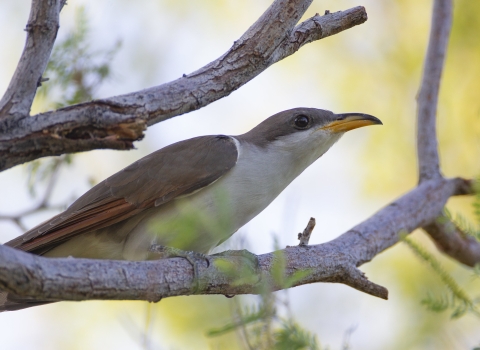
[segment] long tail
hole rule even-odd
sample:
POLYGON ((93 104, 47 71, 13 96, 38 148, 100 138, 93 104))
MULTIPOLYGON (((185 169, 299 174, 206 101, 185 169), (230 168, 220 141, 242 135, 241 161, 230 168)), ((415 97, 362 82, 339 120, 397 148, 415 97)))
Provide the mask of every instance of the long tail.
POLYGON ((0 312, 9 311, 14 311, 36 306, 52 303, 52 301, 41 301, 24 299, 16 296, 10 293, 4 292, 0 292, 0 312))

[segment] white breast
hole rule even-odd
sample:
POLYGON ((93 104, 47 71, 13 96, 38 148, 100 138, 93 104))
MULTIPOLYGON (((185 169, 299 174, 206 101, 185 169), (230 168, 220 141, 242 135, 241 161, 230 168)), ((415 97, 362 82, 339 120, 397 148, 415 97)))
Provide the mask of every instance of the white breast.
POLYGON ((211 230, 218 229, 218 234, 212 236, 208 233, 202 232, 202 242, 211 244, 207 250, 216 246, 219 242, 223 241, 260 213, 302 172, 319 157, 329 149, 336 139, 324 144, 306 141, 313 139, 305 134, 300 136, 294 135, 289 138, 275 140, 264 148, 245 142, 241 142, 234 138, 239 155, 236 165, 225 175, 213 184, 193 195, 177 201, 180 206, 204 212, 212 226, 211 230), (209 240, 206 236, 211 236, 209 240))

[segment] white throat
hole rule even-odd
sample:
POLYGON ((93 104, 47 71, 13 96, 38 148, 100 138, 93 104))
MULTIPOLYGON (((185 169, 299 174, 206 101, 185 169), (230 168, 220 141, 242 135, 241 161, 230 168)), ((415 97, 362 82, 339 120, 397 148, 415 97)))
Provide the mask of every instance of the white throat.
MULTIPOLYGON (((333 136, 314 138, 308 131, 304 133, 296 133, 280 138, 269 143, 264 147, 238 140, 234 138, 239 154, 237 162, 231 171, 211 186, 212 190, 226 192, 231 206, 234 224, 236 230, 245 224, 262 211, 299 175, 310 165, 322 155, 340 138, 341 134, 333 136)), ((208 192, 208 188, 199 193, 208 192)))

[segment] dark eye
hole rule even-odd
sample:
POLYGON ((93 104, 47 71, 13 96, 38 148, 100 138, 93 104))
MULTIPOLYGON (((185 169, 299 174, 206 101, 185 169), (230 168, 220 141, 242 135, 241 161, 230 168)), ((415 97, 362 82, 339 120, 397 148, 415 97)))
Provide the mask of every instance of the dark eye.
POLYGON ((306 115, 298 115, 295 119, 294 121, 294 125, 298 128, 303 129, 309 126, 310 120, 306 115))

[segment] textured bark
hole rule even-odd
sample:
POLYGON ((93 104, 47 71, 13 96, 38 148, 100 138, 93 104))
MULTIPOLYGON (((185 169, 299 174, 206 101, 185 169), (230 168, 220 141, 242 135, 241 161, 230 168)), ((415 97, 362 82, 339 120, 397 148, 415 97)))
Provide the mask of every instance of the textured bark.
POLYGON ((33 0, 31 10, 26 28, 27 36, 25 47, 12 79, 5 93, 0 102, 0 120, 14 118, 29 115, 30 109, 38 87, 41 83, 42 74, 46 68, 56 37, 59 26, 59 13, 65 2, 64 0, 33 0))
MULTIPOLYGON (((440 170, 436 131, 436 117, 440 82, 446 55, 453 15, 453 5, 452 0, 434 0, 433 7, 429 42, 425 60, 422 81, 417 100, 418 104, 417 117, 417 139, 419 170, 419 182, 442 177, 440 170)), ((480 261, 480 245, 477 240, 465 234, 439 212, 439 219, 422 228, 432 238, 439 249, 446 254, 458 261, 468 266, 473 266, 480 261)), ((472 192, 472 183, 465 183, 464 192, 472 192)))
POLYGON ((480 261, 480 246, 475 238, 467 235, 458 228, 446 216, 440 216, 432 223, 424 227, 424 229, 430 236, 433 239, 439 250, 460 262, 468 266, 473 267, 480 261))
POLYGON ((440 83, 449 37, 453 13, 452 4, 452 0, 434 0, 429 42, 426 57, 424 61, 424 68, 421 86, 417 99, 417 141, 419 168, 419 181, 426 180, 437 177, 441 177, 440 171, 436 132, 436 116, 440 83))
POLYGON ((380 253, 398 242, 400 233, 407 232, 432 223, 450 196, 462 194, 465 183, 463 179, 436 179, 423 182, 413 190, 387 206, 365 221, 328 243, 317 245, 288 247, 284 250, 258 256, 259 262, 258 268, 244 260, 243 256, 210 257, 210 264, 199 264, 199 284, 197 288, 194 278, 192 266, 186 259, 179 258, 142 262, 112 261, 65 258, 61 259, 50 259, 32 255, 0 245, 0 288, 19 296, 45 300, 130 299, 156 301, 166 297, 196 294, 218 294, 231 295, 260 293, 264 283, 276 290, 317 282, 343 283, 361 291, 385 299, 389 296, 387 289, 369 281, 357 267, 369 261, 380 253), (275 263, 281 256, 281 251, 285 259, 285 271, 280 281, 275 263), (306 271, 306 275, 290 284, 281 281, 288 281, 297 271, 306 271), (216 264, 219 259, 229 262, 234 271, 222 269, 225 264, 216 264), (253 278, 237 279, 246 275, 253 278))
POLYGON ((262 16, 223 56, 200 69, 171 82, 144 90, 110 98, 88 102, 33 116, 28 116, 28 110, 0 119, 0 171, 42 157, 103 148, 120 149, 129 149, 133 147, 133 141, 140 140, 146 127, 165 120, 203 107, 229 94, 254 78, 271 65, 292 54, 307 43, 327 37, 367 21, 365 9, 361 7, 322 16, 317 15, 294 27, 313 0, 276 0, 262 16))

